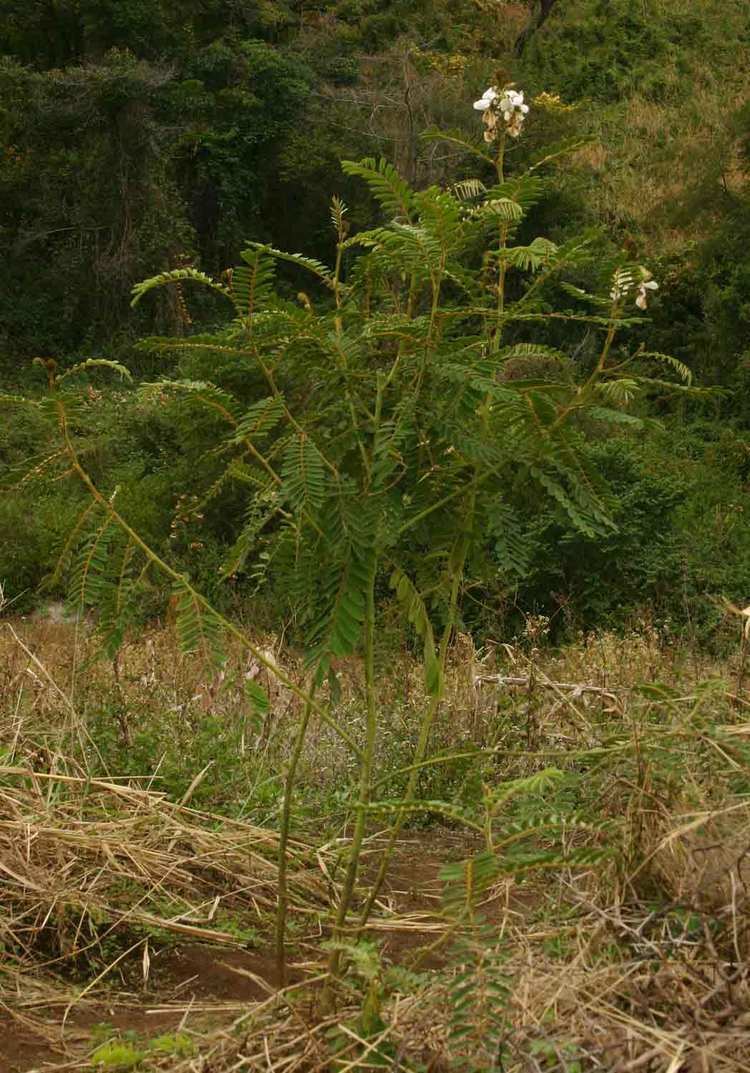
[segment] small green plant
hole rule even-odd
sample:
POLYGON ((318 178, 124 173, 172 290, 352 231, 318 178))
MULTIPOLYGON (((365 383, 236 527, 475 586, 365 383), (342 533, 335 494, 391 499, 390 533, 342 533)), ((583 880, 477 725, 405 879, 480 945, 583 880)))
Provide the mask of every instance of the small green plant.
POLYGON ((99 1070, 103 1073, 125 1073, 130 1070, 136 1069, 143 1061, 146 1056, 146 1052, 132 1043, 119 1039, 106 1042, 97 1047, 91 1058, 91 1063, 94 1070, 99 1070))
POLYGON ((167 1033, 154 1038, 148 1043, 148 1050, 150 1055, 184 1058, 192 1056, 195 1052, 195 1045, 192 1039, 186 1033, 180 1032, 167 1033))
POLYGON ((386 995, 386 976, 378 947, 372 942, 360 940, 356 943, 334 941, 326 944, 329 951, 338 954, 344 970, 343 983, 349 1004, 354 1004, 360 1012, 350 1025, 339 1024, 327 1035, 332 1057, 332 1069, 348 1069, 353 1061, 361 1068, 381 1069, 390 1066, 395 1056, 393 1045, 385 1039, 384 1003, 386 995))
POLYGON ((501 1068, 505 1050, 505 1039, 508 1029, 507 1009, 512 989, 512 978, 506 967, 507 955, 502 944, 498 944, 496 929, 484 926, 476 929, 471 937, 465 936, 453 948, 451 962, 456 969, 450 980, 448 989, 450 1006, 449 1040, 452 1056, 451 1066, 457 1070, 492 1069, 501 1068))
MULTIPOLYGON (((195 1052, 195 1045, 190 1036, 183 1032, 166 1033, 148 1040, 141 1040, 126 1038, 107 1038, 96 1047, 91 1057, 91 1064, 93 1069, 102 1073, 126 1073, 126 1071, 138 1069, 148 1058, 190 1058, 195 1052)), ((96 1025, 93 1034, 93 1039, 111 1036, 113 1030, 111 1024, 96 1025)), ((136 1035, 127 1032, 125 1036, 136 1035)))

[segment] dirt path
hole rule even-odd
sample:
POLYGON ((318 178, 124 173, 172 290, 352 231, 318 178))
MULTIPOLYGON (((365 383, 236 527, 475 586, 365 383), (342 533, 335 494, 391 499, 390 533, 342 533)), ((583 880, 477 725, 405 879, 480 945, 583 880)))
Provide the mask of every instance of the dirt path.
MULTIPOLYGON (((94 1045, 110 1036, 145 1039, 186 1027, 190 1030, 204 1030, 240 1015, 244 1006, 267 999, 278 984, 274 958, 257 952, 195 943, 182 943, 151 952, 147 989, 139 994, 114 993, 106 998, 85 1001, 71 1010, 62 1028, 66 1003, 57 1001, 26 1006, 0 1006, 0 1073, 42 1073, 48 1068, 87 1069, 86 1057, 94 1045)), ((388 920, 376 921, 367 934, 379 943, 385 960, 402 963, 415 950, 436 938, 428 919, 439 911, 441 886, 440 873, 446 861, 459 859, 467 853, 466 839, 444 833, 427 832, 421 836, 405 838, 400 844, 380 900, 399 918, 393 927, 388 920)), ((312 953, 311 944, 302 945, 312 953)))
POLYGON ((267 998, 275 983, 275 970, 272 961, 256 953, 197 944, 184 944, 156 951, 151 958, 148 991, 140 996, 112 995, 110 999, 85 1002, 70 1011, 64 1029, 61 1024, 65 1008, 62 1002, 31 1010, 13 1009, 0 1005, 0 1070, 4 1073, 30 1073, 47 1065, 80 1060, 91 1050, 93 1039, 106 1037, 105 1025, 111 1028, 113 1034, 147 1038, 178 1029, 191 1007, 194 1011, 188 1019, 191 1028, 204 1027, 217 1017, 233 1016, 231 1009, 267 998))

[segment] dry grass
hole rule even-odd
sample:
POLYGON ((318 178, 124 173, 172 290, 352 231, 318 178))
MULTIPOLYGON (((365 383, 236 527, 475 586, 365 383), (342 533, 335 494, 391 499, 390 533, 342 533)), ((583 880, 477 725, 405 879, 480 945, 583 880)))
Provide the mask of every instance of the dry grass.
MULTIPOLYGON (((474 1034, 455 1038, 455 974, 469 972, 479 1002, 486 977, 478 963, 488 952, 471 927, 446 915, 439 897, 441 863, 473 852, 472 838, 416 834, 404 846, 369 937, 383 942, 381 1028, 366 1032, 361 1017, 367 986, 353 969, 336 1013, 321 1012, 318 997, 324 954, 318 940, 347 828, 319 830, 322 852, 309 838, 294 845, 292 887, 301 979, 285 992, 277 992, 268 973, 258 978, 262 998, 194 1001, 138 992, 147 959, 172 940, 210 943, 219 952, 240 948, 250 928, 264 944, 275 902, 276 833, 268 828, 190 806, 201 780, 192 779, 183 801, 170 800, 149 771, 128 778, 102 771, 89 735, 96 697, 120 696, 123 736, 171 709, 165 728, 210 709, 227 721, 244 719, 240 676, 256 672, 233 659, 221 682, 178 658, 168 633, 154 630, 127 646, 117 665, 86 664, 93 644, 84 626, 17 621, 0 629, 0 885, 0 940, 6 951, 0 975, 0 1009, 29 1031, 57 1039, 89 1003, 140 1004, 156 1017, 170 1014, 195 1038, 196 1053, 146 1058, 140 1068, 196 1073, 329 1069, 333 1047, 339 1072, 387 1063, 394 1069, 492 1068, 492 1055, 479 1013, 474 1034), (419 977, 391 977, 390 962, 424 967, 419 977)), ((468 638, 458 638, 453 650, 445 719, 437 729, 435 750, 476 749, 486 779, 519 777, 552 762, 572 771, 589 755, 590 799, 578 806, 607 819, 616 851, 610 860, 588 867, 560 867, 541 878, 507 877, 483 896, 481 906, 508 988, 498 1037, 506 1073, 597 1070, 702 1073, 745 1070, 750 1064, 750 989, 747 914, 750 832, 746 800, 735 789, 747 775, 747 699, 733 690, 738 669, 669 644, 653 629, 586 638, 558 653, 543 653, 545 621, 530 621, 525 639, 476 651, 468 638), (641 682, 663 682, 663 692, 642 696, 641 682)), ((408 736, 423 699, 420 672, 405 655, 396 661, 382 701, 390 734, 408 736)), ((295 709, 289 698, 277 693, 268 725, 249 728, 245 747, 263 771, 284 762, 295 709)), ((341 784, 347 762, 324 729, 316 730, 306 763, 312 785, 341 784)), ((343 706, 356 728, 360 669, 355 661, 343 668, 343 706)), ((598 846, 601 834, 571 825, 569 844, 598 846)), ((89 1069, 88 1060, 75 1046, 56 1069, 89 1069)))
POLYGON ((585 109, 587 131, 594 145, 576 154, 568 164, 587 183, 590 208, 608 228, 619 228, 644 245, 650 257, 690 250, 691 243, 709 234, 730 193, 747 187, 747 171, 741 161, 733 118, 746 103, 750 86, 747 65, 739 62, 735 45, 745 32, 746 6, 737 0, 725 4, 714 0, 643 0, 643 14, 655 19, 668 13, 678 27, 681 14, 693 18, 700 8, 702 21, 711 29, 712 48, 707 56, 702 49, 684 46, 676 50, 679 62, 669 60, 658 72, 660 84, 658 99, 640 94, 637 81, 632 93, 622 100, 585 109))

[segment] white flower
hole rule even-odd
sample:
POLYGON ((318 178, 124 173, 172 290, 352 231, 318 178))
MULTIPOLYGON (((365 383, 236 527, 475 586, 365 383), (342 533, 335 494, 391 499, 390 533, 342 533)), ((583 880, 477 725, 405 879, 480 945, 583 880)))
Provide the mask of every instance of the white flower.
POLYGON ((484 138, 488 143, 493 141, 497 135, 497 123, 501 117, 507 133, 516 138, 521 134, 522 125, 529 110, 529 106, 524 103, 524 93, 506 86, 501 92, 495 87, 490 87, 474 105, 475 110, 483 112, 483 121, 486 128, 484 138))
POLYGON ((481 98, 474 102, 474 109, 480 111, 485 111, 491 107, 491 106, 498 97, 497 90, 493 87, 489 87, 485 92, 481 98))
POLYGON ((635 302, 636 306, 642 310, 646 310, 648 305, 649 292, 655 292, 660 287, 654 279, 644 280, 639 286, 638 293, 635 302))

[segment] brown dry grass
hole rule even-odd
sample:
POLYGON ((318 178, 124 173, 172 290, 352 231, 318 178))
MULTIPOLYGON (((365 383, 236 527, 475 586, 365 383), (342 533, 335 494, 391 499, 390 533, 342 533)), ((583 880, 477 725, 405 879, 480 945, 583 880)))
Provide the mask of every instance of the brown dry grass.
MULTIPOLYGON (((222 680, 207 676, 193 663, 178 659, 169 633, 155 629, 128 643, 117 665, 87 664, 93 643, 86 627, 26 621, 0 627, 0 884, 0 939, 6 951, 0 974, 0 1007, 28 1031, 73 1047, 59 1069, 88 1069, 75 1019, 88 1004, 144 1002, 154 1016, 175 1016, 196 1039, 196 1055, 153 1059, 142 1067, 192 1073, 225 1073, 240 1069, 321 1070, 331 1067, 331 1031, 338 1033, 337 1069, 371 1069, 374 1051, 383 1051, 394 1068, 456 1069, 465 1058, 475 1070, 489 1068, 484 1037, 452 1038, 453 977, 463 966, 482 987, 473 933, 443 914, 437 878, 442 862, 472 852, 472 840, 411 834, 405 842, 370 936, 385 940, 384 958, 413 966, 421 948, 437 948, 421 978, 387 983, 380 1032, 364 1040, 355 975, 335 1014, 321 1014, 316 997, 324 956, 318 937, 342 840, 321 851, 304 839, 295 845, 293 891, 300 938, 297 960, 304 978, 283 994, 261 972, 258 999, 189 1001, 137 994, 145 958, 176 936, 230 950, 243 944, 238 925, 266 934, 275 899, 275 832, 170 800, 148 779, 93 773, 96 752, 88 737, 92 699, 118 689, 129 728, 171 706, 176 721, 209 707, 227 720, 244 718, 238 675, 255 672, 234 656, 222 680), (127 987, 131 996, 113 996, 112 986, 127 987)), ((732 779, 746 775, 747 699, 733 691, 738 668, 668 644, 654 629, 586 638, 558 653, 543 652, 544 621, 530 621, 525 639, 477 652, 468 638, 458 638, 452 654, 446 718, 437 730, 436 749, 478 748, 496 759, 498 778, 516 777, 595 748, 611 772, 589 807, 612 819, 618 852, 609 863, 555 871, 539 879, 504 879, 484 897, 482 906, 511 984, 504 1016, 503 1068, 508 1071, 740 1071, 750 1064, 747 898, 750 834, 746 802, 731 791, 732 779), (665 700, 640 699, 639 683, 657 679, 672 689, 665 700)), ((382 699, 392 733, 409 733, 409 718, 423 703, 420 671, 405 655, 395 660, 382 699)), ((277 692, 269 725, 248 732, 247 749, 267 765, 283 764, 296 708, 277 692)), ((307 772, 321 783, 347 777, 346 760, 322 728, 311 738, 307 772)), ((355 661, 345 667, 343 705, 356 722, 360 671, 355 661)), ((596 845, 600 835, 570 829, 572 842, 596 845)), ((266 638, 289 670, 296 659, 266 638)))

